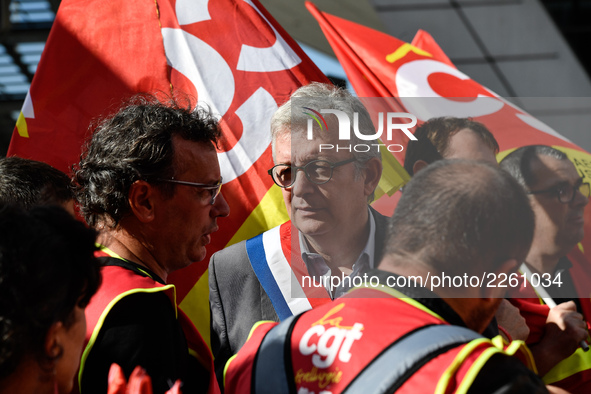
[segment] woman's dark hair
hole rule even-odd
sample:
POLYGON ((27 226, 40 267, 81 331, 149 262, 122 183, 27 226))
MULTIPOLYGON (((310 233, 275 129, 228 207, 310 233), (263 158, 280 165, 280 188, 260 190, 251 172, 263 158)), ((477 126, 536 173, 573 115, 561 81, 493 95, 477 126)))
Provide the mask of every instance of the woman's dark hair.
POLYGON ((1 205, 0 210, 0 380, 14 372, 24 355, 31 355, 42 363, 51 359, 45 354, 44 344, 49 328, 56 322, 61 322, 68 328, 74 323, 74 308, 86 306, 98 288, 101 280, 98 263, 94 256, 96 233, 74 218, 62 208, 57 206, 39 206, 26 211, 14 205, 1 205))

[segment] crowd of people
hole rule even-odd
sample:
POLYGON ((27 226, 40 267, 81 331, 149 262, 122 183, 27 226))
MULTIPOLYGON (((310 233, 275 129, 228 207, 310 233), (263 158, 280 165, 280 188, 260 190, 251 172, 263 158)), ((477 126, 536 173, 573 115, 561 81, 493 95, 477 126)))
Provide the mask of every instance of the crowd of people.
POLYGON ((421 392, 502 393, 588 392, 591 387, 591 352, 587 352, 589 336, 591 266, 580 249, 590 186, 563 152, 549 146, 533 145, 516 149, 497 163, 499 145, 487 127, 468 118, 436 117, 420 125, 406 148, 404 167, 413 178, 405 187, 392 218, 383 216, 370 206, 383 171, 380 150, 319 149, 340 144, 338 112, 358 121, 347 145, 361 143, 377 133, 366 107, 346 90, 327 84, 313 83, 296 90, 271 118, 273 165, 268 174, 282 191, 289 222, 212 254, 209 264, 211 348, 179 306, 169 274, 193 264, 204 264, 207 245, 230 210, 220 190, 223 182, 215 148, 221 135, 217 120, 208 110, 145 96, 136 97, 95 125, 70 178, 46 164, 16 157, 0 158, 0 358, 0 393, 124 393, 114 381, 150 377, 135 393, 288 393, 309 394, 421 392), (325 110, 323 122, 311 122, 308 113, 325 110), (75 211, 86 220, 87 227, 75 218, 75 211))

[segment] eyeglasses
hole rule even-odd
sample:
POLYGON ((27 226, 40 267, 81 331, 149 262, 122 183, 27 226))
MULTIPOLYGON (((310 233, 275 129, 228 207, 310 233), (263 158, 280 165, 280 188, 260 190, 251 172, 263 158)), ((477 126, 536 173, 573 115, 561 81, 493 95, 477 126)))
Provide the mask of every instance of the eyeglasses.
POLYGON ((574 191, 578 190, 584 197, 589 198, 591 192, 589 183, 583 182, 583 178, 580 178, 574 186, 567 183, 552 187, 547 189, 536 191, 530 191, 526 194, 531 194, 531 195, 547 193, 553 193, 557 196, 559 201, 564 204, 570 204, 574 199, 576 192, 574 191))
POLYGON ((353 157, 352 158, 334 163, 326 160, 313 160, 302 166, 291 166, 287 164, 278 164, 268 170, 268 174, 272 176, 274 182, 281 188, 288 188, 293 185, 298 171, 303 171, 310 182, 319 185, 326 183, 332 178, 334 168, 356 161, 357 159, 353 157))
POLYGON ((196 187, 208 192, 210 193, 202 193, 201 197, 204 203, 208 203, 214 206, 216 198, 219 194, 221 190, 222 185, 222 181, 221 177, 217 183, 213 184, 209 184, 197 183, 172 179, 164 179, 158 178, 157 181, 161 182, 177 184, 196 187))

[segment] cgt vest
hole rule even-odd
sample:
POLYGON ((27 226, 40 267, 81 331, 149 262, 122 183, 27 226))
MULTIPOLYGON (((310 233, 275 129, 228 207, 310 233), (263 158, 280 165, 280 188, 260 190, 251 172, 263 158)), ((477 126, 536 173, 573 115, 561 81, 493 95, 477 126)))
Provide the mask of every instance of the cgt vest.
POLYGON ((419 303, 392 289, 386 287, 378 289, 357 289, 332 303, 291 318, 280 324, 272 322, 261 322, 254 326, 244 348, 227 363, 224 376, 226 394, 247 392, 258 393, 303 393, 307 394, 346 393, 406 393, 429 392, 439 393, 466 392, 486 362, 494 355, 500 353, 512 355, 521 349, 527 365, 534 369, 531 355, 521 341, 515 341, 504 350, 501 337, 489 340, 466 328, 448 325, 442 318, 419 303))
MULTIPOLYGON (((557 386, 574 393, 591 393, 591 351, 585 352, 579 347, 572 355, 560 362, 542 377, 545 383, 557 386)), ((538 295, 529 283, 526 287, 522 284, 521 288, 510 293, 510 301, 519 308, 522 315, 526 320, 531 332, 526 343, 531 344, 538 343, 544 333, 544 327, 550 309, 538 295)), ((590 323, 591 319, 591 265, 579 249, 575 248, 567 255, 572 264, 570 272, 576 292, 579 298, 584 318, 587 323, 587 328, 591 329, 590 323)))
POLYGON ((210 383, 207 394, 218 394, 219 390, 213 366, 213 358, 209 349, 190 319, 177 307, 175 289, 174 285, 163 285, 148 277, 144 277, 136 274, 130 270, 116 266, 103 266, 101 270, 103 282, 99 290, 92 299, 86 310, 87 325, 86 342, 81 361, 78 379, 80 392, 84 392, 80 386, 84 369, 85 363, 99 333, 106 317, 115 304, 128 295, 142 292, 147 293, 164 292, 170 300, 175 310, 178 321, 183 331, 189 350, 189 354, 196 358, 210 373, 210 383))

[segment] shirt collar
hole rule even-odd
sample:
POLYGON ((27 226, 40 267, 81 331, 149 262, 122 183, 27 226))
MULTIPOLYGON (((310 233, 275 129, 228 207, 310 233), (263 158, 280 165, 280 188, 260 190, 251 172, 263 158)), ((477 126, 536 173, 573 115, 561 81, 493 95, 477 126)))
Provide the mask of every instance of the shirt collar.
MULTIPOLYGON (((310 275, 325 275, 329 269, 324 260, 319 254, 310 251, 310 250, 303 234, 298 230, 298 237, 302 260, 303 260, 310 275), (327 268, 317 266, 319 265, 323 265, 327 268), (316 267, 312 267, 313 264, 316 267)), ((368 213, 370 225, 370 232, 364 248, 356 260, 355 265, 361 260, 362 256, 367 255, 370 269, 374 269, 376 265, 375 258, 375 236, 376 228, 375 219, 368 205, 368 213)))

